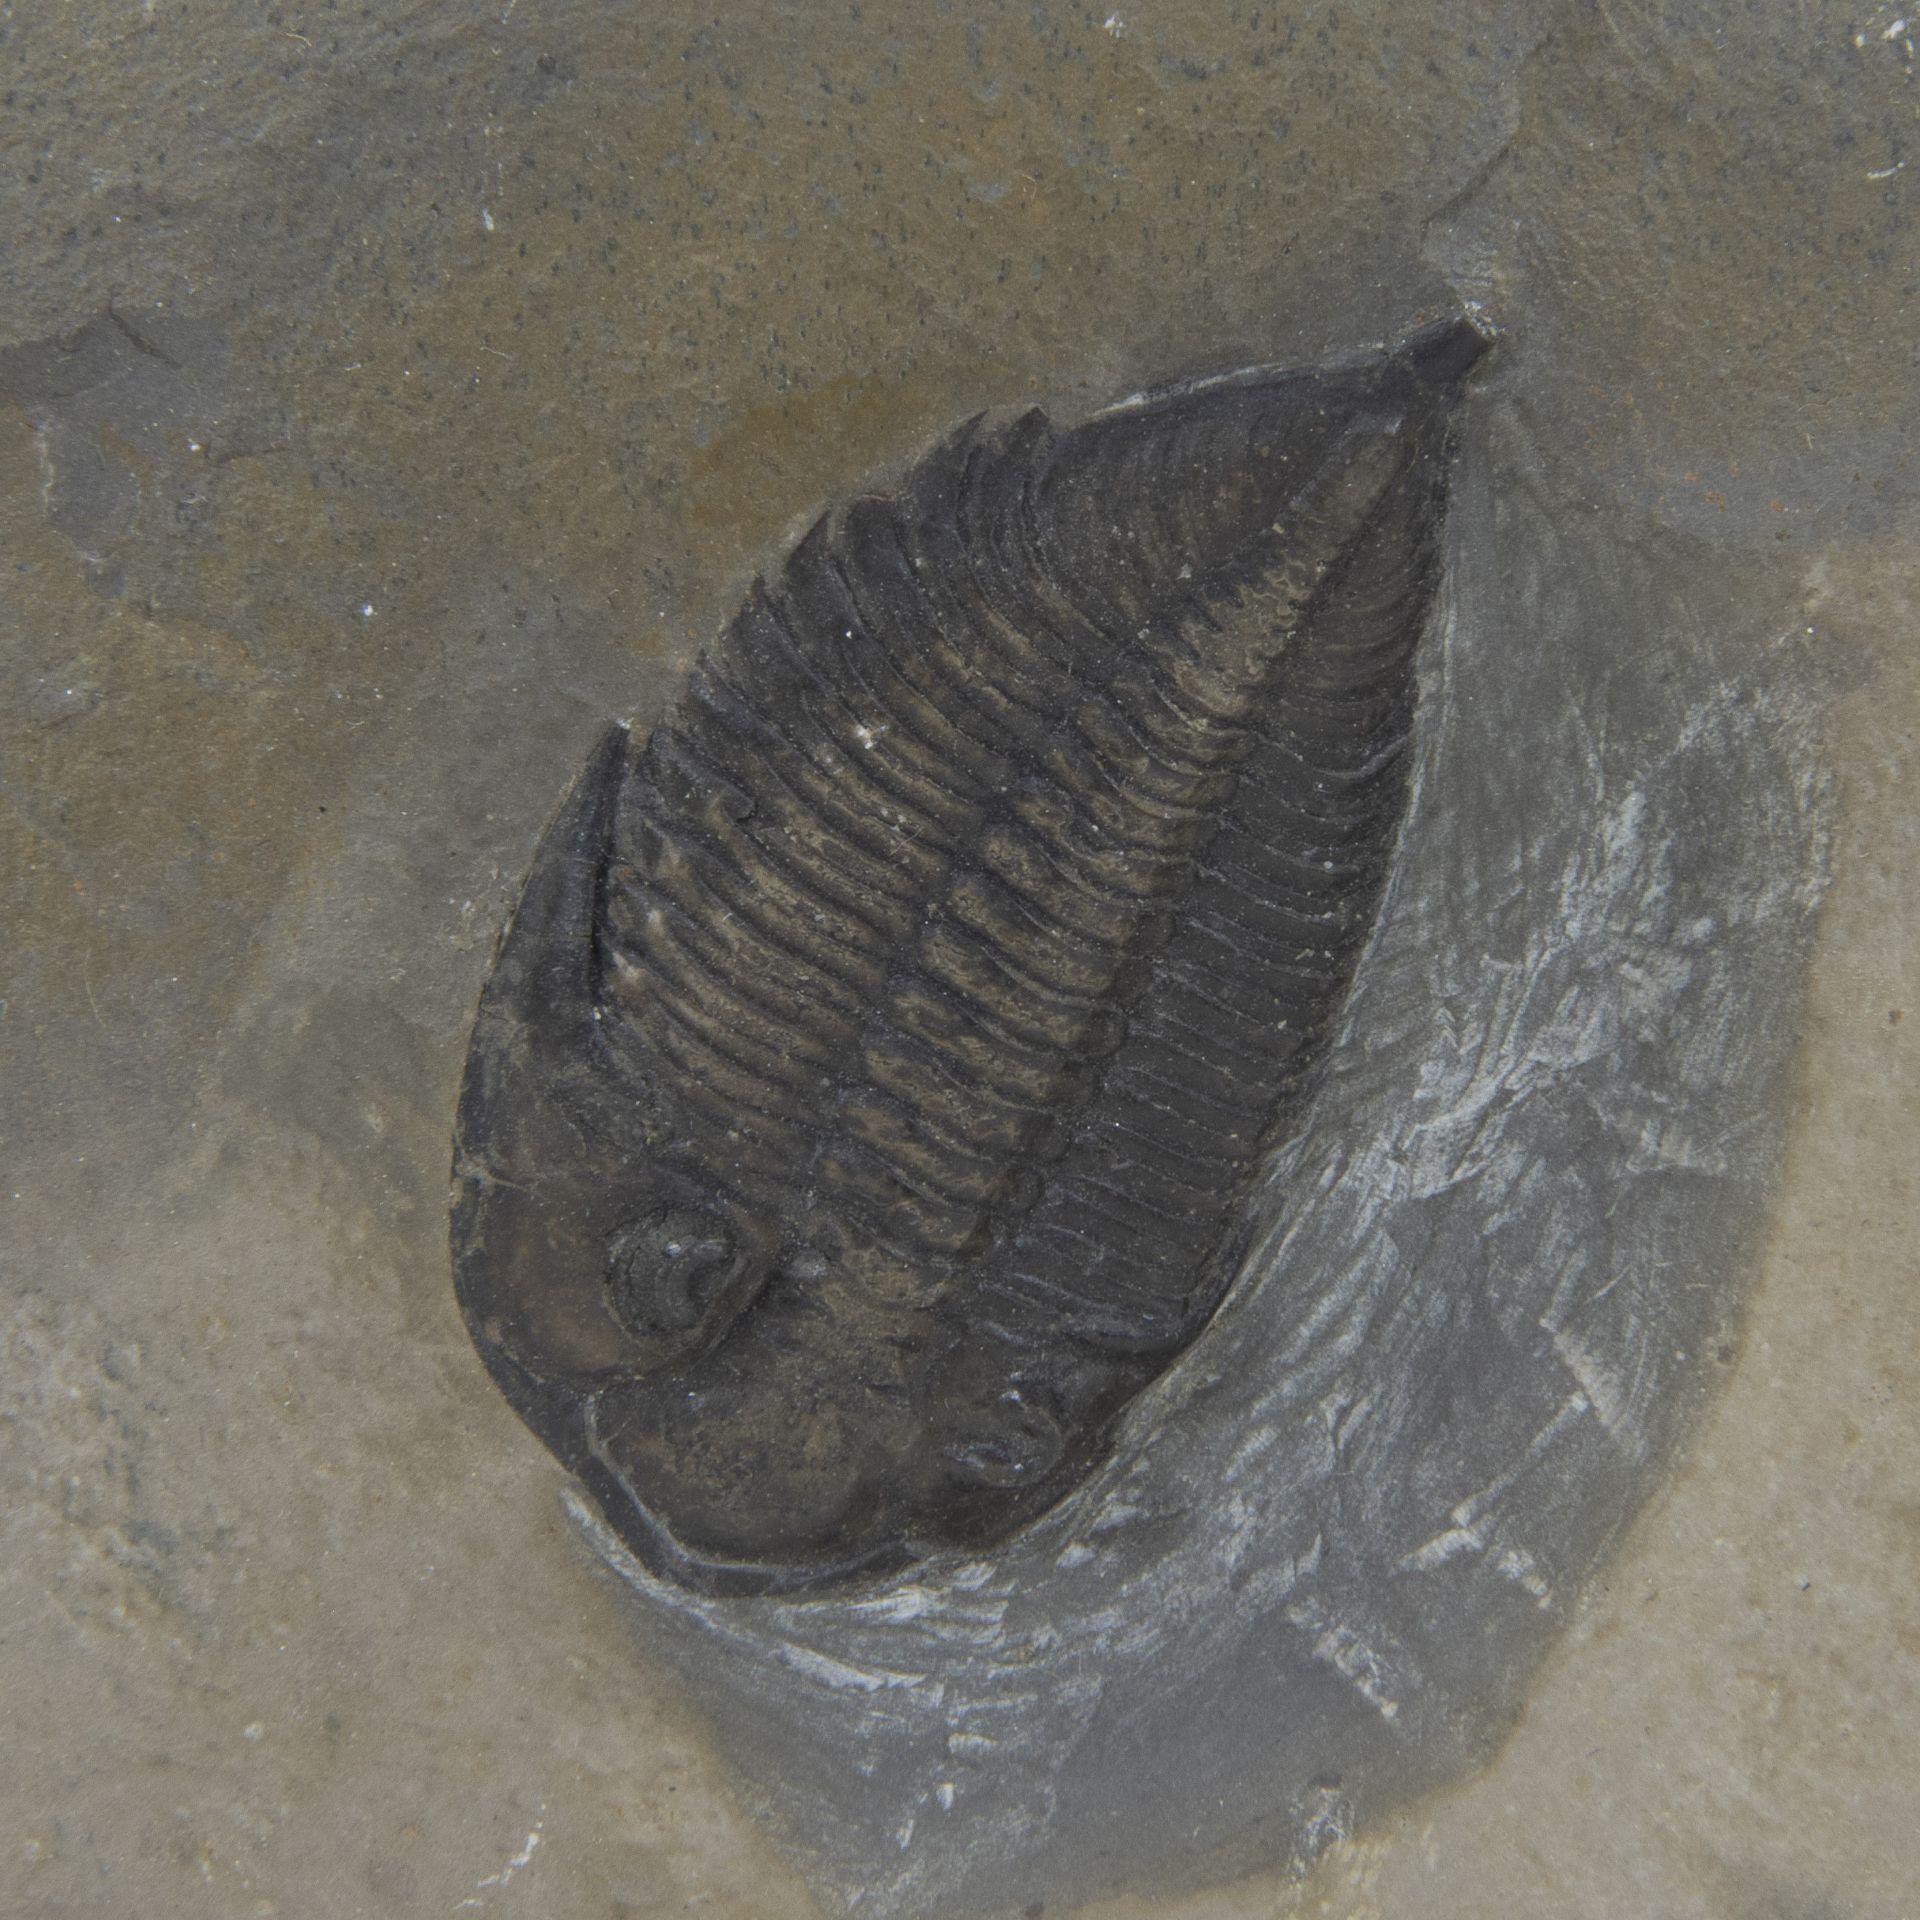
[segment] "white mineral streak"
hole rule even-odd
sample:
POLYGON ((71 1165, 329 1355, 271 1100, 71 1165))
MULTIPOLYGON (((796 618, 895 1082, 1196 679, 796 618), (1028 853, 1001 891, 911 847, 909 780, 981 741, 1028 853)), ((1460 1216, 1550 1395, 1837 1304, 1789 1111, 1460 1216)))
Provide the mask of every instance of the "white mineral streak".
POLYGON ((1550 525, 1532 495, 1492 493, 1515 448, 1467 463, 1457 491, 1450 586, 1426 660, 1416 780, 1400 858, 1307 1131, 1275 1158, 1243 1276, 1207 1333, 1131 1408, 1111 1458, 1080 1493, 991 1561, 923 1566, 874 1591, 801 1600, 701 1601, 649 1577, 577 1500, 581 1523, 643 1601, 647 1644, 672 1656, 826 1902, 873 1917, 1025 1903, 1032 1891, 1125 1876, 1189 1846, 1221 1872, 1312 1857, 1368 1811, 1486 1750, 1513 1713, 1525 1675, 1676 1440, 1692 1360, 1725 1322, 1778 1137, 1774 1096, 1824 860, 1822 786, 1793 655, 1687 605, 1683 563, 1656 564, 1603 528, 1550 525))

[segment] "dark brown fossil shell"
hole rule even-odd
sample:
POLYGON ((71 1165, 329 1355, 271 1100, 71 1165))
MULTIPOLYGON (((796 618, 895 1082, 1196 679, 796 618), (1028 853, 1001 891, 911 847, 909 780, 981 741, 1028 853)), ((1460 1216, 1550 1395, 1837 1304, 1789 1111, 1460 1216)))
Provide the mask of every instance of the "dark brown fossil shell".
POLYGON ((1436 583, 1453 397, 1485 341, 1459 320, 1321 369, 1259 369, 1144 396, 1062 432, 1036 411, 998 428, 971 421, 919 462, 894 496, 863 498, 822 519, 748 601, 644 746, 610 731, 547 834, 481 1004, 460 1107, 453 1228, 457 1287, 476 1345, 515 1409, 590 1489, 643 1561, 707 1592, 787 1589, 995 1542, 1060 1499, 1092 1465, 1119 1410, 1194 1338, 1235 1276, 1255 1167, 1294 1128, 1370 929, 1403 809, 1416 654, 1436 583))

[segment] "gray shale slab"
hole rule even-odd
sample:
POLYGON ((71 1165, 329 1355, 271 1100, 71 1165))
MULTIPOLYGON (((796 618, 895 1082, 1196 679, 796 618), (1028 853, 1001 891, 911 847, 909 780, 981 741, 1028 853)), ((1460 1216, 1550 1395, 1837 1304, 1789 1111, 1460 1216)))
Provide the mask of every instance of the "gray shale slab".
POLYGON ((1915 1880, 1916 1681, 1915 1072, 1914 54, 1895 10, 1561 5, 1217 9, 540 7, 193 8, 0 10, 0 1038, 2 1238, 0 1906, 35 1915, 1031 1913, 1138 1916, 1905 1914, 1915 1880), (1066 417, 1156 380, 1382 339, 1468 299, 1499 320, 1503 358, 1471 406, 1406 855, 1311 1129, 1275 1173, 1273 1228, 1233 1305, 1149 1398, 1101 1481, 1003 1557, 855 1600, 697 1604, 615 1576, 564 1510, 565 1480, 490 1387, 456 1314, 444 1236, 451 1110, 478 988, 544 822, 607 719, 649 724, 748 581, 817 510, 978 408, 1040 401, 1066 417))

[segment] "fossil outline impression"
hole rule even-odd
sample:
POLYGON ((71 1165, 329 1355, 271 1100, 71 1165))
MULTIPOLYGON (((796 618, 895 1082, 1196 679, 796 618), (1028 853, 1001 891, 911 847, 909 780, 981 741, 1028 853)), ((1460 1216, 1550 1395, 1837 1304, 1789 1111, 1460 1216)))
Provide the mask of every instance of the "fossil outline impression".
POLYGON ((1304 369, 1263 368, 1150 393, 1060 431, 1041 413, 960 427, 887 495, 824 516, 742 608, 644 745, 610 729, 547 833, 482 999, 459 1109, 452 1231, 457 1289, 475 1344, 505 1395, 649 1566, 706 1593, 789 1590, 1001 1541, 1082 1480, 1125 1404, 1176 1357, 1219 1306, 1245 1251, 1247 1200, 1259 1162, 1297 1129, 1383 888, 1405 802, 1415 660, 1437 583, 1454 399, 1487 340, 1469 321, 1446 320, 1383 351, 1304 369))

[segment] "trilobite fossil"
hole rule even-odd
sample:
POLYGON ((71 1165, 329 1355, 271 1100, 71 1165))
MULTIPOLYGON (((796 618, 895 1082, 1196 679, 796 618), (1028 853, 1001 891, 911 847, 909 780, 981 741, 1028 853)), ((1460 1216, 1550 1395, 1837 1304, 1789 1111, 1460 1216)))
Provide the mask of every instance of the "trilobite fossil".
POLYGON ((888 492, 826 514, 746 602, 644 745, 611 729, 548 831, 481 1002, 459 1112, 452 1233, 458 1291, 476 1345, 507 1397, 649 1566, 706 1592, 791 1589, 994 1543, 1056 1503, 1089 1471, 1121 1409, 1192 1341, 1234 1281, 1256 1168, 1298 1126, 1382 891, 1404 805, 1416 655, 1436 586, 1454 400, 1485 338, 1457 319, 1314 369, 1260 368, 1149 393, 1062 431, 1040 413, 961 426, 888 492))

